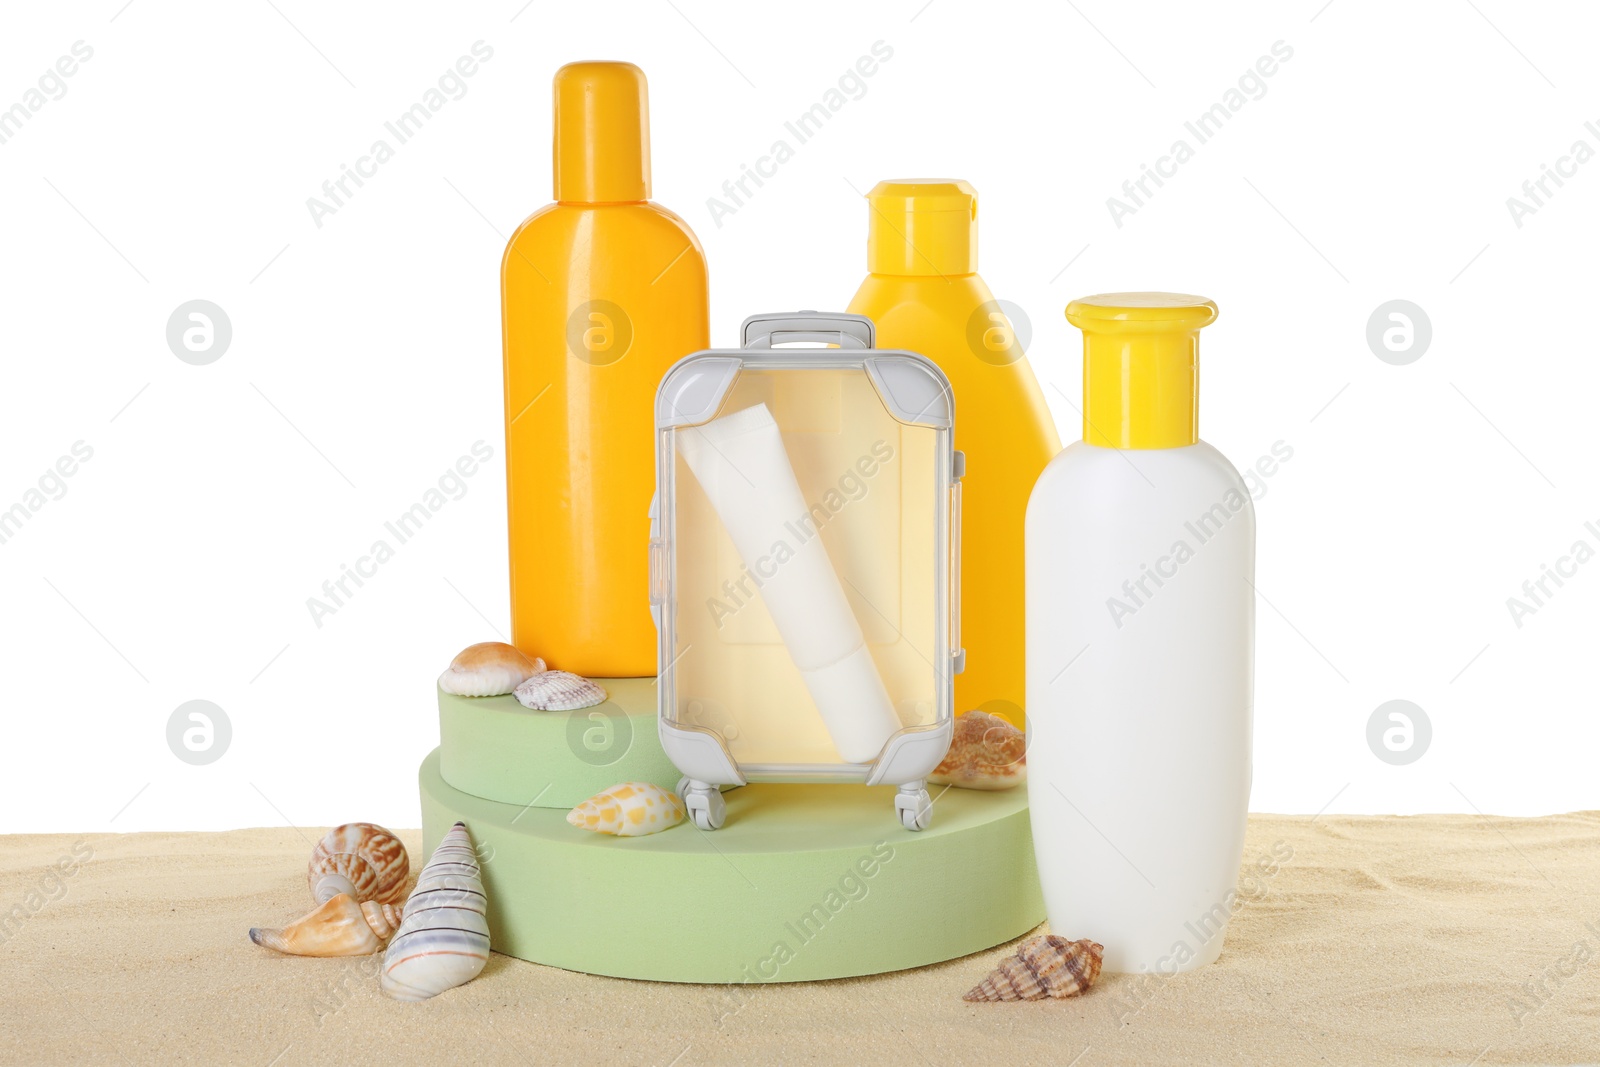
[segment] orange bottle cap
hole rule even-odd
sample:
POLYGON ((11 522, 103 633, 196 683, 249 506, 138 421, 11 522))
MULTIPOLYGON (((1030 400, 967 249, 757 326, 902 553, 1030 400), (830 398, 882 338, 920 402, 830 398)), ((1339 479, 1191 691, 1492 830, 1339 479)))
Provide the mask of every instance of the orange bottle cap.
POLYGON ((556 201, 587 203, 639 202, 650 199, 650 170, 647 83, 643 71, 632 63, 591 61, 567 64, 558 70, 554 79, 553 170, 556 201))

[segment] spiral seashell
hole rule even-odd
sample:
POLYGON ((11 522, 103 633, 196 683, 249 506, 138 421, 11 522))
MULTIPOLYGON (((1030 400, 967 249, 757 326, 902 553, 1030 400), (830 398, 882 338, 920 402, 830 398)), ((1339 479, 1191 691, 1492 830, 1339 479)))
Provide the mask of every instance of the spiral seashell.
POLYGON ((486 917, 486 896, 483 889, 480 869, 466 825, 458 821, 443 839, 419 875, 415 889, 405 903, 400 926, 385 952, 380 980, 383 993, 402 1001, 420 1001, 471 980, 483 970, 491 947, 486 917))
POLYGON ((614 786, 574 807, 567 815, 567 822, 577 828, 624 837, 643 836, 670 828, 685 819, 684 804, 678 796, 652 783, 630 782, 614 786))
POLYGON ((1057 935, 1046 935, 1029 940, 1021 945, 1015 955, 1003 959, 993 972, 963 997, 966 1002, 986 1002, 1030 1000, 1068 997, 1084 993, 1093 985, 1101 970, 1104 946, 1086 939, 1071 941, 1057 935))
POLYGON ((402 842, 390 831, 371 823, 347 823, 330 830, 314 848, 308 866, 308 880, 314 900, 321 905, 340 893, 351 895, 357 902, 375 901, 397 905, 404 897, 409 870, 409 858, 402 842))
POLYGON ((1026 741, 1024 733, 1005 719, 975 709, 956 718, 951 746, 944 759, 928 778, 930 783, 977 790, 1002 790, 1012 788, 1026 781, 1026 741))
POLYGON ((608 699, 606 691, 595 682, 568 672, 551 670, 534 674, 515 688, 514 695, 523 706, 535 710, 563 711, 580 709, 596 705, 608 699))
POLYGON ((514 646, 500 642, 481 642, 468 647, 458 654, 438 680, 439 688, 449 694, 471 697, 488 697, 508 694, 528 678, 547 669, 542 659, 530 659, 514 646))
POLYGON ((297 921, 281 929, 251 928, 248 936, 257 944, 284 953, 303 956, 328 957, 366 955, 377 951, 400 924, 402 912, 393 905, 374 901, 359 902, 343 893, 334 896, 297 921))

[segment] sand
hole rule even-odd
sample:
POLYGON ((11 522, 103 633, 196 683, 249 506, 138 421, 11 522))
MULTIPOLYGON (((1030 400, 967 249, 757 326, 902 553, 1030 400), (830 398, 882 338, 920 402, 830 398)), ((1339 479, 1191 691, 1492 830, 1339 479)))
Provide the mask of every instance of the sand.
MULTIPOLYGON (((420 1005, 392 1003, 378 994, 374 958, 330 960, 281 957, 249 943, 247 927, 283 923, 309 908, 303 868, 317 830, 260 829, 218 833, 0 837, 0 908, 10 909, 0 945, 0 1062, 70 1062, 303 1064, 786 1063, 962 1064, 1464 1064, 1596 1062, 1600 1054, 1600 811, 1543 818, 1251 816, 1240 904, 1218 964, 1174 978, 1107 976, 1082 999, 974 1006, 959 999, 1005 952, 1001 949, 910 972, 834 982, 739 989, 632 982, 559 971, 496 955, 477 981, 420 1005)), ((419 866, 420 833, 403 834, 419 866)))

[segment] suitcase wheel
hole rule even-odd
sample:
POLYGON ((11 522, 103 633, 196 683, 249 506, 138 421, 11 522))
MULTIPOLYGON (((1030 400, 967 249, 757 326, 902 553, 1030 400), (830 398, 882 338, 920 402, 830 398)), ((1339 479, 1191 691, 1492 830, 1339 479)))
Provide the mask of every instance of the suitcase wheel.
POLYGON ((921 831, 931 826, 933 810, 932 799, 921 780, 901 785, 895 797, 895 808, 905 829, 909 831, 921 831))
POLYGON ((685 777, 679 780, 676 791, 684 801, 688 813, 698 828, 706 831, 718 829, 724 824, 726 817, 726 806, 719 787, 685 777))

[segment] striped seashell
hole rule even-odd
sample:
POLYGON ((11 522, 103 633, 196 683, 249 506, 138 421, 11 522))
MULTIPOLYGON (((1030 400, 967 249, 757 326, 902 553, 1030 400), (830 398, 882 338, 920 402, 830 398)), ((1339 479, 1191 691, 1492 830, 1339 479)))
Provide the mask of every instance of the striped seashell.
POLYGON ((438 680, 439 688, 446 693, 470 697, 488 697, 508 694, 529 677, 546 669, 543 659, 531 659, 513 646, 502 642, 481 642, 468 647, 458 654, 438 680))
POLYGON ((1071 941, 1057 935, 1046 935, 1023 942, 1015 955, 1005 958, 982 982, 963 997, 964 1001, 981 1002, 1034 1000, 1080 995, 1091 987, 1100 973, 1103 956, 1103 945, 1086 939, 1071 941))
POLYGON ((402 1001, 421 1001, 471 980, 483 970, 491 947, 486 917, 486 900, 478 861, 465 823, 457 822, 441 841, 428 863, 421 869, 415 889, 405 903, 400 924, 385 953, 379 982, 384 994, 402 1001))
POLYGON ((652 783, 630 782, 616 785, 577 805, 567 815, 568 823, 577 828, 624 837, 644 836, 668 829, 685 819, 684 804, 678 796, 652 783))
POLYGON ((956 718, 950 747, 944 759, 929 777, 929 783, 978 790, 1002 790, 1012 788, 1026 781, 1026 735, 1004 718, 974 709, 956 718))
POLYGON ((580 709, 596 705, 608 699, 606 691, 593 681, 565 671, 550 670, 534 674, 515 688, 514 695, 523 706, 535 710, 562 711, 580 709))
POLYGON ((390 831, 371 823, 347 823, 330 830, 314 848, 308 866, 308 880, 314 900, 321 905, 340 893, 350 895, 358 903, 369 901, 397 904, 404 898, 409 871, 408 855, 401 841, 390 831))
POLYGON ((348 893, 336 895, 299 920, 281 929, 252 928, 248 933, 253 943, 285 953, 304 956, 327 957, 368 955, 379 950, 401 922, 401 911, 393 905, 374 901, 356 902, 348 893))

